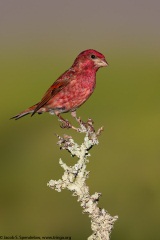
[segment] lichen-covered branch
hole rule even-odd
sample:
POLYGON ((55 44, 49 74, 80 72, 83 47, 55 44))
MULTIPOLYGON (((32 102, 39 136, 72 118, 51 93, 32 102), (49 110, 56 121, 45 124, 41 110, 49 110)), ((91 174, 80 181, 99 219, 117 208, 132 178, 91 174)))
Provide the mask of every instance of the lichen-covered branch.
POLYGON ((73 138, 71 136, 65 135, 61 137, 57 135, 58 139, 58 144, 62 150, 64 149, 71 153, 72 156, 77 156, 78 160, 77 163, 72 166, 69 166, 60 159, 59 163, 64 170, 64 173, 61 179, 57 180, 50 180, 48 184, 49 187, 59 192, 63 189, 67 189, 71 191, 73 196, 77 196, 78 200, 77 200, 80 204, 83 209, 83 213, 87 213, 91 219, 91 228, 93 232, 91 236, 87 240, 109 240, 110 236, 113 226, 114 222, 117 220, 117 216, 112 217, 106 210, 98 207, 98 203, 101 193, 96 192, 91 196, 89 192, 89 187, 87 186, 86 181, 89 176, 89 171, 86 170, 87 164, 89 162, 88 157, 90 156, 89 151, 94 145, 98 145, 98 137, 103 130, 101 127, 96 133, 94 129, 92 119, 89 119, 87 123, 80 122, 80 127, 77 132, 81 132, 85 133, 84 142, 80 145, 74 142, 73 138))

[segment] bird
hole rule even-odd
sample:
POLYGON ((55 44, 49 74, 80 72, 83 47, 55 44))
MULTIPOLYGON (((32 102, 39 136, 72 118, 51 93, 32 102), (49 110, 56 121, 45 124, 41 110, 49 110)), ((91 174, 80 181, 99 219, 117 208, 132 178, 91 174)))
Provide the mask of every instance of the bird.
POLYGON ((69 121, 64 119, 61 115, 63 113, 71 112, 71 115, 78 120, 76 115, 76 111, 93 93, 96 86, 96 73, 99 68, 109 66, 103 54, 93 49, 88 49, 81 52, 76 58, 72 66, 59 77, 50 87, 39 102, 16 115, 11 118, 17 120, 29 114, 32 116, 36 113, 40 114, 45 112, 49 112, 51 114, 56 115, 63 124, 63 127, 67 127, 69 128, 73 126, 68 122, 69 121))

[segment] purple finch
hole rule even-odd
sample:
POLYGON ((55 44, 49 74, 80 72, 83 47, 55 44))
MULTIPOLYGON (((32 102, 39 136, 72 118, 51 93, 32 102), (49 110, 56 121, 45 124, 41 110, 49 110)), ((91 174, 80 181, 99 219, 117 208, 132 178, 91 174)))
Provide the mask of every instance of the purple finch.
POLYGON ((44 95, 40 102, 32 106, 20 113, 11 118, 16 120, 28 114, 32 116, 36 113, 40 114, 44 112, 49 112, 49 113, 57 115, 61 120, 65 122, 65 120, 61 117, 61 113, 71 112, 72 116, 76 117, 76 109, 78 108, 90 97, 94 90, 96 85, 96 73, 99 68, 107 66, 108 64, 105 59, 104 55, 94 50, 90 49, 82 52, 78 55, 74 62, 72 66, 57 79, 47 91, 44 95))

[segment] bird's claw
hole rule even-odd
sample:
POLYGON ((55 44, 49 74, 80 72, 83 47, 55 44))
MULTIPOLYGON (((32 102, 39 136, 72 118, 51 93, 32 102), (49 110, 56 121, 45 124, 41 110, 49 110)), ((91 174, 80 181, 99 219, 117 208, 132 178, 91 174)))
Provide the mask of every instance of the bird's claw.
POLYGON ((87 122, 82 121, 80 117, 78 119, 75 114, 76 113, 72 113, 72 115, 76 120, 79 123, 80 127, 78 128, 74 127, 67 119, 59 118, 59 120, 61 123, 60 127, 64 129, 64 128, 69 129, 71 128, 72 129, 78 132, 81 132, 82 133, 89 130, 94 133, 95 131, 94 126, 93 128, 93 123, 94 123, 92 119, 89 118, 87 122))
POLYGON ((66 129, 72 128, 72 126, 68 120, 63 121, 61 120, 62 125, 61 123, 60 127, 63 128, 68 128, 66 129))
POLYGON ((68 129, 72 128, 72 129, 77 131, 78 133, 79 129, 71 125, 71 123, 67 120, 62 121, 64 120, 60 120, 62 124, 59 126, 64 129, 64 128, 68 129))

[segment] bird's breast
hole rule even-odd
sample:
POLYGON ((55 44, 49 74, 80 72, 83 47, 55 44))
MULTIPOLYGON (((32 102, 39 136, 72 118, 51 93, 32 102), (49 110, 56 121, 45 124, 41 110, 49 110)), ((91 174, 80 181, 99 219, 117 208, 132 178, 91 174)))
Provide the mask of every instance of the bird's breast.
POLYGON ((61 109, 61 113, 62 112, 72 111, 82 105, 90 96, 93 92, 95 87, 96 81, 95 77, 89 78, 83 77, 83 78, 76 80, 78 79, 74 79, 65 87, 51 99, 48 103, 48 107, 51 109, 61 109))

